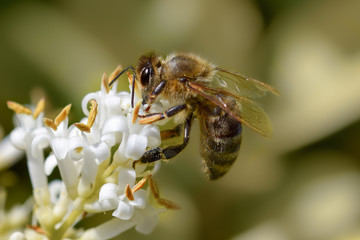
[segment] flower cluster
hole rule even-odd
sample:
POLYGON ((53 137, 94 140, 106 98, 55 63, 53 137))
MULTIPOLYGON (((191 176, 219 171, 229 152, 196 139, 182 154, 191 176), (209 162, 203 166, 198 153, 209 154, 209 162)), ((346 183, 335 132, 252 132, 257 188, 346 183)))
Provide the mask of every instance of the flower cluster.
MULTIPOLYGON (((83 112, 87 116, 78 123, 69 125, 68 115, 72 105, 66 106, 54 120, 43 117, 45 101, 41 100, 34 108, 29 108, 14 102, 8 102, 8 107, 16 113, 17 127, 11 132, 10 139, 13 145, 26 153, 28 168, 32 186, 34 202, 33 219, 31 226, 22 231, 16 232, 11 235, 11 239, 106 239, 111 238, 130 228, 134 227, 140 233, 147 234, 151 232, 158 222, 158 214, 165 208, 178 208, 175 204, 165 199, 160 198, 158 189, 151 177, 158 168, 158 163, 150 167, 144 164, 134 164, 143 154, 147 148, 155 147, 161 144, 159 128, 153 124, 141 125, 135 122, 141 104, 137 104, 135 110, 131 108, 131 96, 129 92, 117 92, 117 81, 110 90, 107 77, 104 73, 100 91, 88 94, 83 98, 82 105, 83 112), (86 215, 101 213, 111 211, 114 217, 98 226, 85 230, 77 229, 73 226, 80 221, 86 215), (48 183, 48 177, 57 166, 62 179, 48 183), (51 150, 47 156, 44 151, 49 146, 51 150)), ((121 69, 117 68, 108 79, 113 79, 121 69)))

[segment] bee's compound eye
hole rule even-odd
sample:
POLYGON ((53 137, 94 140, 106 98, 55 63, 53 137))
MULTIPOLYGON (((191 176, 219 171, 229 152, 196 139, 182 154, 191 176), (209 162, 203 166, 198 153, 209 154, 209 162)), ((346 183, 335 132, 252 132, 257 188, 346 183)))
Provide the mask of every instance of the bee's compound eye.
POLYGON ((142 70, 141 75, 141 83, 144 87, 145 86, 149 85, 151 74, 151 69, 150 67, 146 67, 142 70))

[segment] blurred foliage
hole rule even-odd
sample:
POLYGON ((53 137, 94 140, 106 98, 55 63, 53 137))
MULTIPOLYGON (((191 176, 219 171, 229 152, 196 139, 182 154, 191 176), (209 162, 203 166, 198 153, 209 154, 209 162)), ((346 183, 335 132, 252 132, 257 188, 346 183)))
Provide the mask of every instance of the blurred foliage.
MULTIPOLYGON (((43 94, 47 99, 47 113, 49 117, 71 101, 73 105, 71 116, 74 122, 83 116, 80 101, 87 92, 99 90, 102 72, 109 72, 119 64, 124 66, 135 65, 140 54, 154 49, 163 55, 179 50, 195 52, 220 66, 245 73, 275 86, 281 93, 281 97, 267 96, 261 101, 273 122, 275 135, 268 141, 246 129, 239 158, 227 175, 214 183, 207 182, 200 169, 199 152, 199 130, 196 123, 191 135, 191 143, 183 153, 169 164, 164 164, 156 178, 163 195, 181 204, 182 210, 165 213, 160 224, 151 236, 142 236, 132 230, 118 238, 149 239, 202 239, 272 240, 295 239, 360 239, 360 155, 359 148, 360 120, 360 2, 355 0, 320 0, 314 1, 214 0, 88 1, 83 0, 39 1, 0 1, 0 110, 1 114, 0 123, 6 134, 12 130, 12 112, 6 108, 6 100, 12 100, 24 103, 35 101, 43 94)), ((0 172, 0 183, 8 188, 8 205, 24 201, 29 193, 29 185, 25 161, 21 161, 6 172, 0 172)), ((128 90, 127 82, 122 78, 121 89, 128 90)))

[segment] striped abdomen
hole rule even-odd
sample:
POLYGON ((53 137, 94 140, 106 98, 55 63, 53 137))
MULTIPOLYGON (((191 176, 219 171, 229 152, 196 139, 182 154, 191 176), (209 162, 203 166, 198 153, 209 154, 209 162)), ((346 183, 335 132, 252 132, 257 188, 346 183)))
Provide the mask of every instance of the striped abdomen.
POLYGON ((219 107, 209 102, 203 102, 198 109, 199 110, 201 134, 201 153, 203 170, 204 170, 209 180, 215 180, 224 175, 230 168, 237 157, 241 142, 242 124, 230 116, 219 107))

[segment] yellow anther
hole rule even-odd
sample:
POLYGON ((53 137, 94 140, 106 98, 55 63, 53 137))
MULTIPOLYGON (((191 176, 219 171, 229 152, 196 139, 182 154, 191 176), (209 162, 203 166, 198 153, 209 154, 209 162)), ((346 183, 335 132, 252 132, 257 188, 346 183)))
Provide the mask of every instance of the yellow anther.
POLYGON ((46 126, 51 128, 55 131, 57 130, 57 126, 54 122, 53 120, 47 118, 43 118, 43 121, 45 125, 46 126))
POLYGON ((133 193, 129 185, 130 184, 127 184, 124 191, 125 196, 131 201, 134 201, 134 198, 133 193))
POLYGON ((137 191, 143 187, 148 179, 152 176, 150 175, 149 175, 145 177, 140 180, 132 189, 132 191, 133 193, 137 191))
POLYGON ((33 118, 36 119, 39 115, 40 113, 44 111, 45 104, 45 100, 43 97, 37 104, 37 105, 33 113, 33 118))
POLYGON ((70 104, 66 106, 59 114, 55 119, 55 121, 54 121, 57 126, 63 121, 65 120, 69 113, 71 108, 71 104, 70 104))
POLYGON ((167 199, 163 198, 160 197, 160 195, 159 190, 157 185, 153 179, 151 174, 147 176, 143 178, 142 178, 131 190, 129 185, 126 186, 125 191, 125 195, 129 200, 133 201, 133 193, 134 193, 143 187, 148 180, 151 192, 158 203, 160 205, 168 209, 175 210, 181 209, 179 205, 167 199))
POLYGON ((105 72, 102 77, 102 84, 104 87, 107 93, 109 93, 110 90, 109 85, 108 78, 105 72))
POLYGON ((98 105, 96 101, 95 100, 91 100, 90 103, 91 103, 91 107, 88 119, 87 124, 81 123, 74 123, 75 126, 80 130, 84 132, 85 132, 89 133, 91 128, 92 127, 94 123, 98 112, 97 109, 98 105))
POLYGON ((109 81, 111 82, 122 70, 122 68, 120 64, 111 74, 109 77, 109 81))
POLYGON ((128 72, 127 72, 129 84, 132 86, 133 82, 133 75, 128 72))
POLYGON ((157 201, 158 203, 167 209, 176 210, 181 209, 181 207, 175 203, 167 199, 162 198, 158 198, 157 201))
POLYGON ((93 125, 95 121, 98 111, 97 106, 98 108, 98 105, 96 101, 95 100, 91 100, 90 102, 91 104, 91 108, 88 119, 87 124, 90 129, 93 125))
POLYGON ((153 180, 151 176, 149 178, 149 182, 150 188, 155 198, 158 199, 160 198, 160 195, 158 187, 154 180, 153 180))
POLYGON ((32 113, 31 109, 28 108, 18 103, 11 101, 7 101, 7 105, 9 109, 13 110, 15 113, 20 114, 25 114, 30 115, 32 113))
POLYGON ((138 117, 138 112, 139 114, 140 107, 142 103, 141 99, 140 101, 138 101, 134 108, 134 111, 132 121, 133 125, 135 123, 138 117))
POLYGON ((87 125, 83 123, 74 123, 75 126, 80 130, 84 132, 85 132, 89 133, 90 131, 90 127, 87 125))

